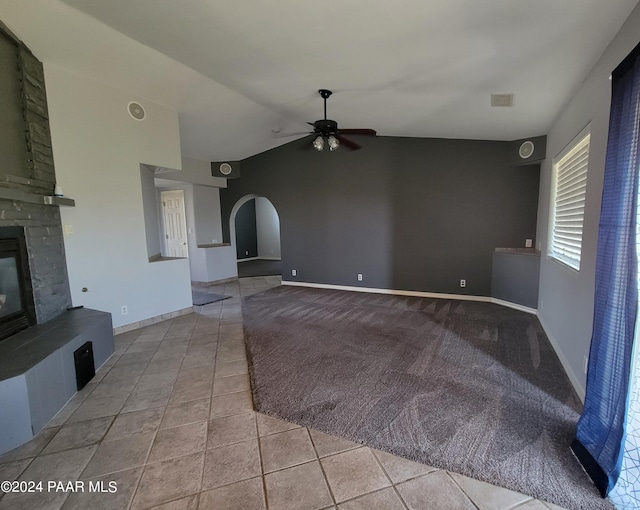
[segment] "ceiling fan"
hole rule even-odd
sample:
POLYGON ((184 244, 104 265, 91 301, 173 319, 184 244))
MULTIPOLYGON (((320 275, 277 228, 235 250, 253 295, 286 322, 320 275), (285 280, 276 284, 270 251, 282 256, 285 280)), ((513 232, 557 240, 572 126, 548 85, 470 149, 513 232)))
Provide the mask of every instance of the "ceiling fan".
POLYGON ((327 118, 327 99, 332 95, 332 91, 325 89, 320 89, 319 93, 324 102, 324 119, 306 123, 313 127, 313 131, 308 133, 316 135, 312 143, 313 147, 318 151, 322 151, 325 145, 329 146, 330 151, 334 151, 341 145, 353 151, 361 148, 360 145, 342 135, 357 135, 376 136, 376 131, 372 129, 339 129, 336 121, 327 118))

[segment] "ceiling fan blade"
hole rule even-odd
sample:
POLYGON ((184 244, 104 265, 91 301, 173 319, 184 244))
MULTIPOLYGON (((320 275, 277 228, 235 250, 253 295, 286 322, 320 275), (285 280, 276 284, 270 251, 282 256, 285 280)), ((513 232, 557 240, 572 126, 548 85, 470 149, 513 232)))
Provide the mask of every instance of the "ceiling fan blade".
POLYGON ((313 134, 313 132, 310 132, 306 131, 304 132, 283 133, 273 133, 272 136, 274 138, 282 138, 296 136, 306 135, 313 134))
POLYGON ((354 142, 346 138, 345 138, 340 134, 336 135, 335 135, 338 140, 340 143, 340 145, 345 147, 353 151, 357 150, 361 148, 361 146, 354 142))
POLYGON ((376 136, 376 131, 372 129, 340 129, 339 132, 341 134, 362 135, 372 136, 376 136))

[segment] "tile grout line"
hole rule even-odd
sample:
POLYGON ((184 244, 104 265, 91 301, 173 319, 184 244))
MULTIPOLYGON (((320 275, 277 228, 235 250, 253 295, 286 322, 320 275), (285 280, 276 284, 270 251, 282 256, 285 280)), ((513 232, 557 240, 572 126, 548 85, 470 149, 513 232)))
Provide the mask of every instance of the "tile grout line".
MULTIPOLYGON (((199 507, 201 495, 204 489, 204 481, 206 461, 208 449, 207 450, 209 435, 209 424, 211 420, 211 415, 213 404, 213 387, 215 383, 215 374, 218 357, 219 342, 220 336, 220 322, 218 316, 218 321, 216 333, 216 343, 213 367, 213 372, 211 384, 211 390, 208 398, 209 400, 209 412, 207 417, 207 421, 205 438, 202 465, 202 471, 198 494, 197 495, 197 507, 199 507)), ((202 316, 199 316, 196 321, 196 325, 200 320, 202 316)))
POLYGON ((327 476, 316 446, 312 436, 309 431, 308 427, 304 427, 308 434, 315 453, 317 458, 317 461, 320 467, 324 480, 329 492, 331 498, 333 502, 333 505, 337 507, 337 501, 330 484, 329 483, 327 476))
POLYGON ((261 479, 262 483, 263 495, 263 499, 265 503, 266 510, 269 510, 269 505, 266 482, 266 474, 264 468, 264 464, 262 456, 262 446, 261 441, 260 434, 257 422, 257 414, 254 410, 254 412, 256 423, 256 428, 258 447, 258 451, 260 463, 261 479))
MULTIPOLYGON (((167 403, 164 407, 163 411, 155 431, 144 461, 140 474, 136 483, 128 504, 126 509, 131 509, 136 496, 137 496, 141 481, 144 474, 147 466, 147 462, 154 444, 162 421, 168 405, 168 400, 167 403)), ((168 330, 163 336, 161 341, 165 341, 168 330)), ((152 361, 150 359, 149 363, 152 361)), ((173 385, 172 388, 173 391, 173 385)))
POLYGON ((476 509, 480 510, 480 508, 467 492, 464 489, 455 479, 450 473, 448 470, 442 470, 450 480, 454 481, 453 482, 465 496, 472 504, 476 509))
MULTIPOLYGON (((408 504, 404 500, 398 490, 395 483, 393 481, 382 463, 376 454, 373 448, 368 447, 378 465, 388 480, 392 489, 401 502, 402 505, 408 510, 408 504)), ((385 489, 380 489, 383 490, 385 489)))

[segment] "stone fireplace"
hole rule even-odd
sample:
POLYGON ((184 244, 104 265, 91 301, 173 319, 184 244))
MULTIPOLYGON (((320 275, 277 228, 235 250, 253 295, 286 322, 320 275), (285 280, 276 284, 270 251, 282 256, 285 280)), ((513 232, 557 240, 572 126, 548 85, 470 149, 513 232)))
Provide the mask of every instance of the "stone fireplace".
POLYGON ((33 297, 33 319, 39 324, 47 322, 67 309, 71 303, 59 209, 59 205, 73 205, 73 200, 61 201, 52 196, 55 185, 55 173, 49 125, 43 66, 25 46, 0 27, 0 65, 2 69, 0 87, 0 104, 6 115, 0 137, 0 227, 13 227, 21 229, 28 256, 33 297))
POLYGON ((73 200, 52 195, 56 184, 43 67, 34 55, 0 23, 0 110, 3 114, 0 136, 0 410, 0 454, 28 441, 46 425, 76 392, 77 386, 73 352, 90 341, 96 369, 114 352, 111 314, 85 309, 72 309, 60 213, 60 207, 76 206, 73 200))

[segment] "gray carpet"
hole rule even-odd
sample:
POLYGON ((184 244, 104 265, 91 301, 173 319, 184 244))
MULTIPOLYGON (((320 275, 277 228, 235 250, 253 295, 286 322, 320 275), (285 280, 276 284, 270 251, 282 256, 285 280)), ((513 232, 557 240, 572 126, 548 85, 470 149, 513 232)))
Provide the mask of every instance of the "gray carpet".
POLYGON ((581 405, 536 317, 494 304, 389 296, 282 286, 243 299, 243 315, 254 403, 258 411, 349 439, 417 461, 502 486, 571 509, 612 509, 608 500, 602 500, 570 450, 581 405))
POLYGON ((200 306, 212 303, 226 299, 227 299, 231 296, 227 296, 219 294, 206 292, 207 291, 192 290, 192 300, 194 305, 200 306))

